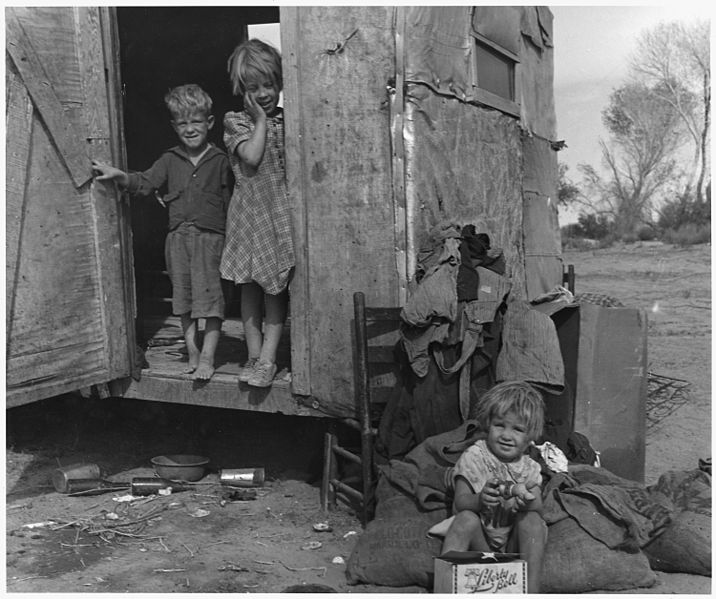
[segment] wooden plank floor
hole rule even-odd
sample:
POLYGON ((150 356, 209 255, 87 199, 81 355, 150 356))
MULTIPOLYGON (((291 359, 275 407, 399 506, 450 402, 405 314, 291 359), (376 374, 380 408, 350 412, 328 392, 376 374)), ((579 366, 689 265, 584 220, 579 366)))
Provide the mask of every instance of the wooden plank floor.
POLYGON ((179 319, 173 316, 146 319, 143 324, 143 331, 147 346, 144 356, 146 363, 140 374, 139 380, 128 378, 113 382, 110 389, 113 395, 156 401, 299 415, 326 416, 322 411, 313 408, 313 398, 294 395, 291 390, 290 377, 290 324, 286 327, 277 357, 278 373, 271 388, 253 388, 244 383, 239 383, 237 376, 239 365, 245 362, 248 354, 241 319, 231 318, 226 320, 222 328, 215 361, 216 372, 210 381, 194 381, 189 374, 184 374, 188 361, 179 319))
MULTIPOLYGON (((143 331, 147 346, 145 358, 152 373, 179 374, 186 368, 188 359, 179 319, 175 315, 144 320, 143 331)), ((231 318, 224 321, 216 353, 215 366, 217 373, 237 376, 239 365, 244 363, 248 356, 242 322, 236 318, 231 318)), ((277 355, 278 374, 276 378, 280 381, 286 379, 290 370, 290 325, 284 333, 277 355)))

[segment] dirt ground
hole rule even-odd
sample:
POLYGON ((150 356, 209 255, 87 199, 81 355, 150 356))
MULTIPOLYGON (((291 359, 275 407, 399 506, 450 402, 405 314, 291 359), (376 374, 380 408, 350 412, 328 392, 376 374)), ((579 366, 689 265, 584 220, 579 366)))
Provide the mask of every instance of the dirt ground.
POLYGON ((653 409, 654 424, 648 420, 645 474, 645 484, 653 484, 664 471, 696 468, 699 458, 711 457, 711 349, 712 345, 711 282, 711 245, 679 248, 654 242, 586 252, 565 252, 564 262, 575 266, 577 294, 584 292, 602 293, 615 297, 628 307, 637 307, 648 311, 648 369, 653 373, 689 382, 683 405, 679 401, 653 409))
MULTIPOLYGON (((342 593, 427 593, 426 589, 346 585, 345 564, 362 530, 359 521, 346 506, 323 514, 319 505, 323 433, 336 423, 326 419, 301 418, 130 400, 87 400, 70 395, 8 410, 6 425, 6 592, 103 592, 148 593, 331 591, 342 593), (151 456, 173 453, 199 454, 211 458, 209 474, 194 489, 167 496, 156 496, 128 503, 113 500, 123 492, 90 497, 70 497, 56 493, 49 480, 53 468, 79 461, 98 463, 112 481, 152 475, 151 456), (218 468, 265 467, 268 480, 253 499, 231 501, 217 481, 218 468), (317 523, 328 523, 330 531, 314 531, 317 523)), ((627 305, 646 308, 649 315, 649 367, 652 372, 689 382, 685 400, 652 408, 652 420, 647 431, 646 483, 651 484, 662 472, 696 468, 699 458, 711 457, 711 333, 710 246, 681 249, 656 243, 565 254, 565 263, 575 265, 577 291, 609 294, 627 305)), ((659 573, 657 586, 637 593, 710 594, 711 578, 659 573)))

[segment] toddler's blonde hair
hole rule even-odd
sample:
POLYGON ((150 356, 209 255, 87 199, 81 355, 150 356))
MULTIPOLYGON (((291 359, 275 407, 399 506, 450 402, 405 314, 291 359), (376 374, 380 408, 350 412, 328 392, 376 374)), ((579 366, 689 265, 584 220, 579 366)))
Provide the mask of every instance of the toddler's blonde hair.
POLYGON ((477 406, 475 418, 482 429, 487 430, 492 419, 502 417, 509 413, 513 413, 525 424, 527 435, 530 441, 535 441, 542 435, 544 423, 544 403, 541 395, 532 385, 523 381, 509 381, 500 383, 491 388, 481 397, 477 406))
POLYGON ((210 116, 212 109, 212 99, 199 85, 193 84, 185 84, 169 90, 164 99, 166 106, 174 118, 198 112, 202 113, 206 116, 210 116))
POLYGON ((277 49, 269 44, 255 38, 247 41, 237 46, 229 58, 227 66, 229 75, 232 83, 234 95, 241 95, 245 93, 248 79, 261 75, 271 77, 280 92, 282 88, 282 67, 281 56, 277 49))

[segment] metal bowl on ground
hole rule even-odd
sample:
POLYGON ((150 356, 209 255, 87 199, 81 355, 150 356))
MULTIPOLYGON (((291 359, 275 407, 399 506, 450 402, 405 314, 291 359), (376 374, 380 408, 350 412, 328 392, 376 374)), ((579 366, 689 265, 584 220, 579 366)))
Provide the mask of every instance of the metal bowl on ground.
POLYGON ((163 456, 157 456, 151 459, 152 464, 156 473, 159 477, 171 480, 186 481, 192 482, 200 480, 204 476, 209 459, 203 456, 189 455, 167 455, 163 456))

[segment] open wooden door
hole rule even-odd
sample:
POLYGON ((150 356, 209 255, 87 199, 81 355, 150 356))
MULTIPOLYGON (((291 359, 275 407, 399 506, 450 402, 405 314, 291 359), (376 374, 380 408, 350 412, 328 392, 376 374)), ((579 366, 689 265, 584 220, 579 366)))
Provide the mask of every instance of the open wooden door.
POLYGON ((295 394, 311 396, 320 409, 334 417, 356 417, 354 386, 354 342, 351 331, 353 292, 364 291, 369 306, 397 306, 399 295, 397 265, 405 262, 400 239, 404 237, 404 209, 394 205, 389 96, 385 84, 395 78, 395 57, 392 7, 300 7, 281 7, 281 32, 283 60, 286 132, 286 171, 293 212, 296 250, 296 271, 291 286, 291 348, 292 387, 295 394), (347 36, 345 50, 338 51, 330 48, 347 36))
POLYGON ((6 8, 6 381, 6 408, 131 375, 134 349, 134 296, 126 205, 100 184, 92 184, 91 158, 121 164, 120 108, 116 103, 112 9, 93 7, 35 7, 31 8, 6 8))

